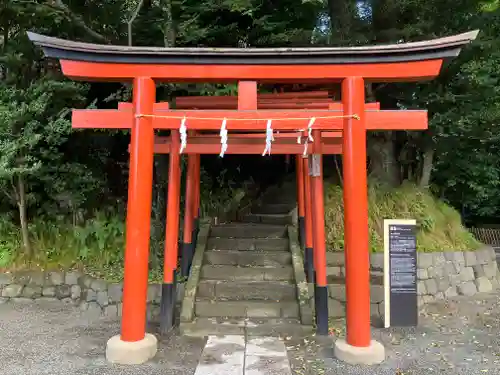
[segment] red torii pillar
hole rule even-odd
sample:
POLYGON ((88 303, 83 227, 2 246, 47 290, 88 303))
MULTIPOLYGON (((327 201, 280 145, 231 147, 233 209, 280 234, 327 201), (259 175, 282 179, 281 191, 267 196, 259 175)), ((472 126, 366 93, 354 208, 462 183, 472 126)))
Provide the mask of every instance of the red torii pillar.
MULTIPOLYGON (((299 235, 299 239, 302 247, 306 246, 305 245, 305 207, 304 184, 304 180, 308 174, 304 175, 301 158, 305 156, 296 155, 296 168, 297 190, 298 221, 299 235)), ((342 108, 342 103, 328 102, 330 103, 325 103, 329 109, 337 109, 342 108)), ((380 110, 380 103, 367 103, 366 109, 380 110)), ((304 264, 307 270, 307 263, 308 261, 307 254, 305 254, 304 264)), ((306 133, 304 133, 304 137, 308 137, 306 133)))
MULTIPOLYGON (((164 334, 171 330, 175 323, 176 289, 176 274, 178 250, 179 216, 174 211, 179 211, 181 174, 180 166, 179 141, 179 132, 171 129, 169 160, 169 172, 167 217, 164 258, 164 270, 160 309, 160 331, 164 334)), ((188 158, 188 167, 186 179, 186 203, 183 238, 181 276, 186 276, 189 270, 193 254, 193 236, 197 236, 197 223, 199 200, 196 196, 199 191, 199 164, 196 160, 197 155, 191 154, 188 158)), ((125 110, 133 107, 126 103, 119 103, 118 109, 125 110)), ((168 109, 168 103, 161 103, 161 108, 168 109)), ((134 142, 132 137, 130 149, 133 150, 134 142)), ((151 112, 156 105, 155 102, 151 112)), ((133 188, 129 184, 129 189, 133 188)), ((140 113, 148 113, 144 111, 140 113)))
POLYGON ((365 92, 364 81, 361 77, 348 77, 342 83, 342 100, 346 114, 358 114, 359 120, 354 122, 352 118, 344 118, 343 143, 344 150, 343 157, 344 209, 344 241, 346 245, 345 254, 346 296, 346 316, 351 328, 347 335, 347 342, 354 346, 367 347, 371 345, 370 322, 370 277, 369 273, 370 265, 369 254, 368 225, 368 202, 367 179, 366 135, 364 103, 365 92))
POLYGON ((196 200, 195 196, 196 192, 196 182, 197 154, 189 154, 187 157, 186 186, 184 223, 182 252, 181 265, 181 276, 184 277, 188 276, 194 254, 194 237, 196 230, 195 220, 196 200))
MULTIPOLYGON (((146 304, 136 302, 146 300, 147 294, 148 265, 150 238, 150 222, 152 198, 153 157, 154 139, 153 118, 143 117, 134 119, 131 130, 131 140, 128 194, 126 232, 126 242, 124 272, 128 277, 124 279, 124 290, 122 312, 122 328, 121 337, 116 336, 115 340, 123 340, 127 342, 134 342, 144 340, 157 342, 153 335, 145 336, 146 316, 146 304)), ((135 113, 152 113, 155 100, 156 88, 154 81, 149 78, 135 78, 133 88, 133 103, 135 113)))
POLYGON ((304 252, 305 262, 306 276, 308 283, 315 283, 313 248, 313 222, 312 203, 311 180, 309 174, 309 157, 302 157, 302 170, 304 190, 304 202, 305 220, 304 218, 305 248, 304 252))
MULTIPOLYGON (((305 206, 304 178, 304 172, 302 167, 302 163, 303 155, 296 155, 295 158, 296 163, 297 197, 298 226, 299 232, 299 240, 302 248, 305 243, 305 206)), ((305 263, 306 265, 307 257, 304 258, 305 263)))
MULTIPOLYGON (((196 239, 198 234, 199 226, 200 184, 200 154, 188 154, 188 166, 186 174, 185 210, 184 221, 183 241, 181 255, 182 262, 181 267, 181 276, 185 277, 188 276, 196 244, 196 239)), ((153 112, 161 110, 169 110, 169 102, 160 102, 153 105, 153 112)), ((129 111, 134 108, 131 103, 121 102, 118 105, 118 110, 129 111)), ((170 140, 168 154, 170 155, 173 148, 176 151, 171 145, 172 135, 167 137, 156 137, 155 142, 155 153, 158 146, 156 139, 167 138, 170 140)), ((194 136, 194 132, 190 132, 190 136, 194 136)))
POLYGON ((179 130, 171 130, 171 149, 169 161, 169 175, 167 199, 167 211, 166 230, 164 260, 164 270, 160 311, 160 329, 161 333, 165 333, 169 331, 174 324, 175 314, 176 294, 176 274, 178 251, 180 200, 180 181, 181 177, 180 156, 180 141, 179 130))
POLYGON ((321 148, 321 132, 318 130, 313 130, 313 136, 314 140, 313 153, 310 157, 309 176, 310 176, 312 201, 311 207, 312 215, 313 237, 313 261, 315 272, 315 287, 314 292, 317 333, 321 335, 328 335, 328 288, 326 270, 326 238, 325 234, 324 201, 323 172, 323 168, 321 148))
MULTIPOLYGON (((194 185, 193 190, 194 200, 192 208, 193 210, 193 222, 194 222, 192 239, 193 237, 193 256, 196 249, 197 243, 197 238, 199 233, 200 217, 200 211, 201 189, 201 180, 200 182, 201 165, 200 154, 194 154, 195 161, 194 176, 194 185)), ((191 268, 192 259, 191 257, 190 264, 191 268)))

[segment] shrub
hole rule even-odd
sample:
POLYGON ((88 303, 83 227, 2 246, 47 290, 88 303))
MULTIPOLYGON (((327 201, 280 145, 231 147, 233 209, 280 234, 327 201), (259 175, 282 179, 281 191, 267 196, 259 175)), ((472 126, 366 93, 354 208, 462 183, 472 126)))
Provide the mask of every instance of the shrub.
MULTIPOLYGON (((428 190, 421 189, 412 184, 407 183, 397 188, 391 188, 370 180, 368 192, 369 218, 369 229, 370 251, 375 252, 383 251, 383 225, 384 219, 415 219, 417 223, 417 250, 422 252, 472 250, 477 249, 480 245, 462 224, 460 215, 456 210, 435 198, 428 190)), ((344 251, 344 237, 343 196, 342 187, 325 182, 325 210, 327 245, 329 251, 344 251)))

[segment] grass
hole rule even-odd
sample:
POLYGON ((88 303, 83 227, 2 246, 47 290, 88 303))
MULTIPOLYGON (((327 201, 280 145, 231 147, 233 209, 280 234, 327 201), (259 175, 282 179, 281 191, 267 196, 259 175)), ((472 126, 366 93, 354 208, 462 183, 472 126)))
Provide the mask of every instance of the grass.
MULTIPOLYGON (((53 213, 32 220, 29 224, 30 238, 34 253, 32 257, 27 257, 23 250, 20 230, 12 213, 0 213, 0 272, 7 270, 34 269, 52 270, 69 269, 79 269, 88 274, 111 281, 123 280, 123 273, 125 242, 125 218, 117 213, 118 209, 114 206, 104 208, 80 225, 73 225, 68 218, 56 218, 53 213)), ((200 213, 202 217, 220 215, 235 208, 246 195, 245 186, 252 186, 252 180, 247 180, 241 188, 224 169, 217 175, 212 175, 202 168, 201 173, 201 202, 200 213)), ((151 224, 151 241, 149 261, 150 282, 157 282, 163 278, 164 223, 153 218, 151 224)), ((184 196, 181 195, 181 208, 180 228, 182 233, 182 214, 184 210, 184 196)))
MULTIPOLYGON (((456 210, 436 198, 427 190, 421 189, 411 184, 405 184, 396 188, 389 188, 378 183, 371 181, 369 187, 369 233, 371 252, 383 252, 383 225, 384 219, 415 219, 417 223, 417 250, 421 252, 452 251, 475 250, 481 245, 462 224, 460 215, 456 210)), ((342 189, 339 185, 325 184, 325 213, 328 251, 343 251, 344 247, 343 235, 344 231, 342 189)))
MULTIPOLYGON (((74 226, 62 219, 45 220, 41 218, 30 223, 30 234, 35 256, 28 260, 23 252, 19 229, 8 216, 0 217, 0 270, 39 269, 47 270, 60 269, 79 269, 91 275, 111 281, 120 281, 123 277, 125 230, 125 218, 113 214, 100 212, 96 214, 83 225, 74 226)), ((393 189, 371 182, 369 189, 369 229, 371 252, 383 251, 383 220, 387 218, 416 219, 418 224, 417 245, 419 251, 473 250, 481 246, 463 226, 459 215, 454 209, 435 198, 428 191, 409 184, 393 189)), ((329 251, 343 251, 343 203, 341 187, 330 184, 325 184, 325 207, 327 242, 329 251)), ((156 282, 162 279, 162 266, 161 255, 152 250, 150 257, 150 282, 156 282)), ((154 248, 162 254, 162 244, 155 244, 154 248)))
MULTIPOLYGON (((102 277, 110 281, 117 281, 122 279, 124 244, 124 219, 113 215, 97 213, 94 218, 86 221, 85 225, 75 226, 61 220, 48 221, 44 220, 36 220, 30 223, 30 234, 34 255, 30 260, 23 251, 18 227, 8 217, 0 218, 0 270, 39 269, 45 270, 62 269, 79 269, 97 277, 102 277)), ((158 273, 154 268, 150 274, 153 279, 158 278, 158 273)))
MULTIPOLYGON (((24 269, 61 270, 78 269, 90 275, 113 282, 123 280, 123 274, 125 243, 125 218, 110 209, 96 213, 82 225, 72 225, 67 218, 37 218, 29 223, 30 237, 34 255, 29 259, 24 252, 19 228, 13 219, 9 214, 0 215, 0 272, 8 270, 12 271, 24 269)), ((202 188, 211 184, 202 183, 201 210, 202 216, 219 214, 231 208, 245 195, 243 189, 233 189, 230 182, 223 180, 218 180, 219 187, 215 189, 202 188)), ((164 225, 152 220, 151 236, 152 235, 149 259, 149 274, 150 282, 158 282, 162 280, 163 274, 164 225)), ((180 220, 182 231, 182 216, 180 220)), ((208 180, 205 176, 203 181, 208 180)))

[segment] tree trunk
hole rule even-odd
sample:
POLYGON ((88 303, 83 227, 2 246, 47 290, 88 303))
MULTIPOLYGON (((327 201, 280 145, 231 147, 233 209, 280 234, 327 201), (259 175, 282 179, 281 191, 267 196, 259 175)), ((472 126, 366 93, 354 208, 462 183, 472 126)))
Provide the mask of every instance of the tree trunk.
POLYGON ((343 188, 344 184, 343 183, 343 177, 342 172, 340 167, 339 162, 337 155, 333 155, 334 157, 334 161, 336 169, 337 174, 339 179, 339 182, 342 188, 343 188))
POLYGON ((371 37, 379 43, 382 43, 397 39, 400 35, 400 29, 397 22, 398 18, 396 9, 398 3, 394 0, 372 0, 372 20, 373 34, 371 37))
POLYGON ((388 132, 378 136, 376 135, 370 138, 368 142, 368 154, 370 162, 370 175, 374 177, 378 180, 391 186, 397 186, 400 182, 398 164, 395 155, 394 141, 392 138, 392 132, 388 132))
POLYGON ((434 148, 428 148, 424 151, 423 155, 422 170, 419 186, 423 188, 428 188, 430 184, 431 175, 433 167, 434 148))
POLYGON ((109 39, 105 36, 97 32, 87 25, 81 16, 73 12, 68 5, 67 5, 61 0, 55 0, 51 1, 47 1, 45 4, 59 11, 69 20, 76 26, 81 29, 89 36, 101 43, 108 44, 110 43, 109 39))
POLYGON ((162 0, 163 8, 163 12, 165 15, 165 21, 163 30, 164 38, 164 47, 175 47, 176 43, 176 35, 173 17, 172 0, 162 0))
POLYGON ((19 176, 17 179, 17 203, 19 211, 19 216, 21 228, 22 238, 25 253, 28 259, 32 259, 33 253, 32 248, 29 237, 28 223, 27 214, 26 197, 25 184, 23 177, 19 176))
MULTIPOLYGON (((6 52, 9 40, 10 23, 7 21, 4 26, 3 32, 2 51, 5 55, 6 52)), ((2 64, 1 68, 0 66, 1 72, 1 78, 2 80, 6 80, 8 75, 8 72, 6 64, 2 64)))
POLYGON ((351 32, 352 24, 352 10, 350 4, 352 0, 328 0, 328 8, 330 20, 331 28, 331 33, 333 41, 341 42, 341 44, 348 41, 351 32))

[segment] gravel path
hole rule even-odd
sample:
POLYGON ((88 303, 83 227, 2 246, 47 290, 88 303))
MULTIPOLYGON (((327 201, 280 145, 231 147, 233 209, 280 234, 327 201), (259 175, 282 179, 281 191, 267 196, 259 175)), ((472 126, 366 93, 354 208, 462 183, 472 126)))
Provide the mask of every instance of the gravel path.
MULTIPOLYGON (((381 365, 372 367, 353 367, 333 359, 332 339, 287 340, 288 355, 295 375, 427 375, 438 374, 461 375, 500 374, 500 295, 492 295, 472 298, 458 298, 445 302, 428 305, 421 316, 420 325, 417 329, 373 329, 373 336, 385 345, 388 359, 381 365)), ((106 362, 104 356, 105 344, 108 338, 119 332, 119 321, 105 318, 91 318, 82 314, 76 307, 58 302, 39 301, 33 304, 11 303, 0 305, 0 375, 57 375, 61 374, 88 375, 171 375, 193 375, 206 340, 174 336, 160 342, 159 351, 154 360, 144 365, 134 367, 111 365, 106 362)), ((341 337, 346 328, 341 320, 331 324, 341 337)))
POLYGON ((131 367, 107 364, 104 357, 105 345, 108 339, 119 332, 119 322, 115 319, 85 317, 76 307, 58 302, 39 302, 26 304, 18 303, 7 303, 0 306, 0 374, 5 375, 116 375, 174 375, 194 374, 205 340, 174 336, 160 343, 158 353, 154 360, 142 366, 131 367))
MULTIPOLYGON (((373 336, 385 345, 387 358, 383 364, 371 367, 349 366, 333 358, 333 340, 311 340, 307 343, 290 341, 288 345, 290 358, 296 375, 311 374, 324 375, 425 375, 440 374, 459 375, 500 374, 500 295, 483 296, 473 298, 458 297, 452 300, 428 305, 421 315, 419 327, 414 329, 393 328, 389 329, 373 329, 373 336)), ((345 331, 344 322, 340 321, 332 324, 341 337, 345 331)))

